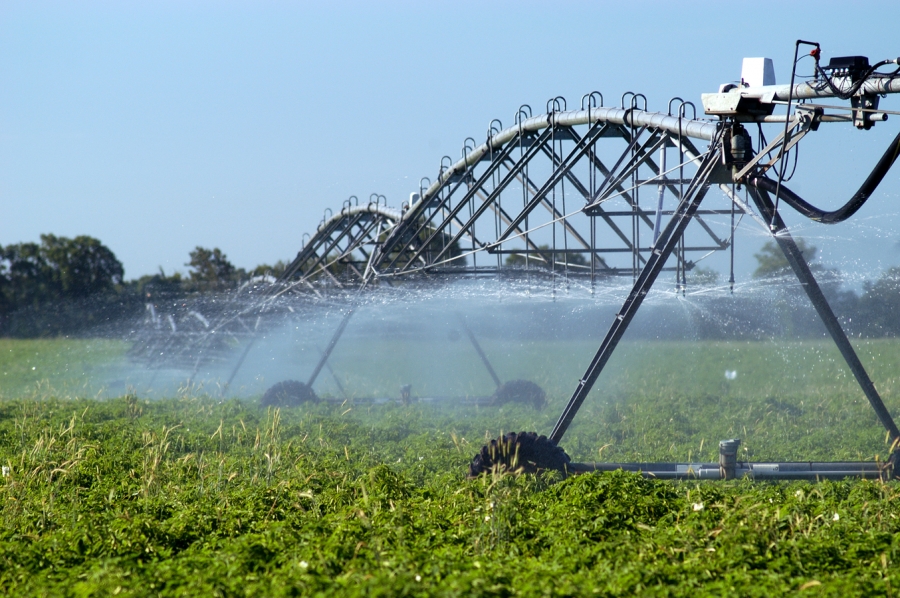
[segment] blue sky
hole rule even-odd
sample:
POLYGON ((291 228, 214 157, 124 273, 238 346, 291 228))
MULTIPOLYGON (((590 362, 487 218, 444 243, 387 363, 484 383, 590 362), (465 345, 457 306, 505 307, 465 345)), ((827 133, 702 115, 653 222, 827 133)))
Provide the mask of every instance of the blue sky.
MULTIPOLYGON (((326 207, 338 208, 349 195, 383 194, 397 207, 426 175, 433 179, 443 155, 457 156, 466 136, 482 140, 492 117, 508 125, 520 103, 542 108, 548 98, 563 94, 574 105, 584 93, 597 89, 616 102, 625 90, 643 92, 654 110, 664 110, 669 97, 678 95, 699 103, 699 95, 739 76, 742 56, 773 57, 779 82, 786 82, 796 38, 821 41, 825 57, 862 53, 876 60, 900 55, 894 2, 869 2, 863 12, 844 3, 493 2, 23 2, 3 0, 0 13, 0 244, 37 240, 41 233, 96 236, 109 246, 125 265, 127 279, 159 271, 184 270, 189 250, 198 245, 220 248, 241 268, 293 258, 305 233, 313 231, 326 207)), ((869 132, 829 131, 806 143, 795 188, 814 203, 833 206, 848 199, 897 130, 898 116, 869 132)), ((899 262, 900 167, 851 224, 826 229, 803 223, 801 229, 833 264, 874 272, 899 262)), ((743 271, 749 271, 755 239, 742 247, 743 271)), ((881 106, 900 111, 900 98, 887 98, 881 106)))

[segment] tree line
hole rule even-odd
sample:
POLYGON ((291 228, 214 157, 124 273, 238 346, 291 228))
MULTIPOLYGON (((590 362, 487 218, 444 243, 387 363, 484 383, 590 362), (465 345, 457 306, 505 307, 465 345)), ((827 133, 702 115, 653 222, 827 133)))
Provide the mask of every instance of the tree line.
MULTIPOLYGON (((249 271, 234 266, 219 248, 208 249, 198 246, 188 254, 187 272, 159 273, 125 281, 123 266, 112 251, 90 235, 69 238, 46 234, 40 236, 40 243, 29 242, 0 246, 0 337, 33 337, 87 334, 142 313, 147 302, 182 298, 193 294, 230 291, 255 276, 279 276, 287 266, 280 261, 272 265, 262 264, 249 271)), ((772 334, 821 335, 823 329, 804 299, 783 285, 773 284, 770 304, 761 308, 752 304, 756 297, 712 297, 703 301, 705 309, 695 317, 697 334, 703 338, 760 337, 772 334)), ((840 272, 820 265, 816 260, 817 249, 798 238, 798 244, 809 262, 826 295, 849 333, 869 337, 900 336, 900 267, 888 268, 876 280, 864 282, 861 293, 842 288, 840 272)), ((770 241, 755 255, 757 266, 752 278, 762 281, 791 278, 790 268, 775 243, 770 241)), ((718 285, 718 272, 694 267, 688 284, 718 285)), ((560 261, 581 265, 582 256, 574 254, 560 261)), ((511 266, 525 260, 520 256, 512 256, 507 260, 511 266)), ((546 268, 553 261, 548 254, 546 268)))
MULTIPOLYGON (((803 291, 786 259, 774 241, 767 241, 754 256, 758 264, 751 278, 763 284, 772 283, 764 293, 735 295, 730 297, 714 296, 697 301, 704 309, 694 314, 693 321, 698 337, 719 339, 734 338, 752 339, 779 336, 815 338, 825 336, 826 329, 803 291)), ((861 336, 871 338, 900 336, 900 267, 895 266, 883 271, 876 280, 863 281, 861 293, 842 287, 843 276, 838 269, 825 267, 817 261, 817 248, 807 243, 801 238, 796 238, 797 244, 807 261, 823 292, 846 332, 852 337, 861 336)), ((694 282, 712 285, 719 285, 719 273, 695 267, 693 274, 694 282)))
POLYGON ((131 280, 124 280, 124 267, 112 251, 96 238, 85 236, 70 238, 45 233, 40 238, 40 243, 29 242, 0 246, 0 337, 34 337, 84 334, 95 331, 141 313, 147 301, 183 297, 191 294, 230 290, 254 276, 265 275, 277 276, 285 269, 284 262, 258 266, 249 272, 233 265, 219 248, 209 249, 198 246, 190 252, 186 275, 176 272, 168 275, 160 268, 160 273, 131 280))

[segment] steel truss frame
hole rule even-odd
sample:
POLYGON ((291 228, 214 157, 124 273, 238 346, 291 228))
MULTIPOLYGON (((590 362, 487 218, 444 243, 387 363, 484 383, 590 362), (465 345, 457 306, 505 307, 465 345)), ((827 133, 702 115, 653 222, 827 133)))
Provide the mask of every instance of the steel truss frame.
MULTIPOLYGON (((632 254, 634 285, 549 437, 558 444, 670 257, 684 270, 685 234, 688 224, 696 221, 717 243, 713 251, 728 247, 703 221, 703 215, 729 213, 718 210, 699 210, 712 185, 717 185, 730 196, 733 211, 750 212, 729 186, 746 181, 749 176, 761 176, 778 163, 809 132, 825 119, 822 110, 800 108, 789 120, 786 131, 756 156, 735 156, 731 140, 744 133, 740 123, 731 120, 717 123, 709 139, 709 149, 701 154, 684 135, 674 136, 672 131, 653 126, 631 127, 639 115, 625 113, 617 128, 598 118, 583 136, 569 135, 574 144, 568 153, 557 152, 552 144, 554 113, 547 114, 548 129, 526 138, 520 130, 514 138, 520 149, 520 161, 510 162, 510 142, 479 178, 472 174, 475 161, 466 156, 461 169, 443 176, 417 206, 416 216, 401 221, 376 250, 376 263, 384 263, 384 256, 401 243, 403 231, 414 231, 405 238, 421 239, 423 231, 432 231, 420 246, 406 245, 405 260, 397 253, 381 275, 396 275, 437 267, 453 245, 467 234, 476 250, 500 254, 503 243, 516 236, 528 236, 528 218, 540 205, 548 210, 555 224, 559 214, 554 203, 546 199, 554 186, 568 179, 586 198, 582 213, 607 219, 615 215, 630 215, 633 225, 630 239, 610 221, 610 229, 622 239, 632 254), (554 168, 543 185, 522 185, 533 191, 517 216, 508 219, 490 242, 479 241, 474 222, 492 206, 497 217, 505 213, 496 197, 515 179, 527 181, 527 163, 541 152, 550 157, 554 168), (588 154, 594 143, 612 130, 629 143, 611 169, 591 157, 591 166, 601 167, 605 179, 589 192, 569 176, 573 165, 588 154), (663 212, 661 200, 656 212, 642 211, 628 193, 639 188, 641 182, 657 183, 661 191, 668 190, 679 202, 673 210, 663 212), (671 145, 681 152, 678 179, 666 177, 664 154, 657 165, 651 158, 656 151, 671 145), (457 228, 430 263, 423 248, 437 239, 439 230, 457 228), (613 197, 623 197, 634 209, 623 214, 604 210, 604 203, 613 197), (639 242, 639 222, 652 229, 652 242, 644 255, 639 242), (660 175, 640 181, 639 169, 646 166, 660 175), (690 179, 682 174, 687 162, 696 168, 690 179), (454 193, 465 188, 461 201, 451 202, 454 193), (508 161, 504 178, 494 177, 508 161), (495 182, 491 190, 485 190, 484 180, 495 182), (469 219, 459 219, 468 205, 469 219), (664 215, 669 217, 665 227, 660 226, 664 215), (473 205, 477 197, 482 205, 473 205)), ((872 462, 817 462, 750 463, 736 461, 738 439, 721 442, 719 463, 571 463, 572 472, 624 469, 662 478, 705 478, 726 479, 749 476, 759 479, 820 479, 852 476, 870 478, 893 475, 900 432, 827 301, 809 267, 764 188, 755 184, 747 189, 758 210, 757 221, 766 224, 890 438, 893 448, 887 464, 872 462)), ((589 245, 592 281, 597 263, 612 271, 600 255, 611 250, 589 245)), ((900 135, 876 167, 885 172, 897 157, 900 135)), ((335 344, 347 322, 346 318, 331 342, 335 344)), ((527 241, 523 254, 534 249, 527 241)))
MULTIPOLYGON (((684 117, 688 103, 681 102, 677 116, 666 114, 636 109, 636 95, 630 108, 596 107, 598 94, 584 97, 582 111, 560 111, 560 98, 549 102, 547 115, 523 118, 531 113, 520 107, 515 126, 500 132, 493 126, 484 145, 465 144, 461 161, 441 168, 439 179, 419 196, 418 200, 396 212, 382 205, 375 195, 365 207, 346 202, 339 213, 326 216, 261 304, 290 292, 352 286, 362 290, 373 280, 389 284, 412 275, 496 275, 503 272, 547 273, 554 278, 588 278, 592 289, 599 276, 630 274, 635 277, 653 249, 648 240, 659 235, 660 219, 675 212, 664 207, 667 195, 680 202, 691 172, 698 169, 704 154, 694 146, 691 137, 712 141, 718 130, 717 124, 684 117), (601 139, 619 140, 625 148, 613 154, 614 166, 606 167, 598 146, 601 139), (566 206, 566 184, 582 202, 569 213, 566 206), (648 186, 653 190, 652 205, 640 203, 640 189, 648 186), (630 264, 612 267, 610 260, 621 253, 630 256, 630 264), (497 256, 495 265, 478 265, 479 253, 497 256), (596 220, 602 221, 613 234, 601 236, 599 245, 596 220), (666 171, 668 153, 677 155, 676 167, 666 171), (503 257, 517 256, 520 263, 504 264, 503 257)), ((661 269, 675 272, 680 285, 694 264, 687 255, 723 250, 732 246, 734 216, 748 211, 743 204, 731 201, 727 210, 693 211, 692 218, 704 242, 686 244, 682 228, 675 266, 661 269), (718 237, 703 216, 731 214, 732 229, 725 238, 718 237)), ((306 383, 312 387, 342 335, 355 309, 351 304, 306 383)), ((225 389, 234 378, 252 344, 248 344, 228 378, 225 389)))
MULTIPOLYGON (((785 132, 754 157, 749 149, 736 156, 731 140, 744 134, 742 126, 734 121, 723 121, 720 125, 718 140, 714 140, 715 152, 709 153, 681 199, 680 205, 654 244, 652 255, 641 271, 599 348, 549 436, 554 443, 559 443, 609 359, 657 277, 663 264, 674 252, 688 220, 696 213, 711 182, 730 179, 734 183, 751 182, 748 191, 772 235, 885 430, 891 443, 891 451, 887 462, 789 462, 759 463, 739 462, 736 457, 740 439, 720 441, 719 463, 572 463, 570 469, 574 473, 621 469, 638 472, 646 476, 674 479, 698 478, 727 479, 746 476, 758 479, 837 479, 847 477, 878 478, 895 477, 900 466, 900 431, 847 337, 801 252, 765 188, 774 187, 779 195, 783 190, 797 204, 808 206, 810 215, 816 213, 813 207, 782 187, 781 180, 762 186, 761 176, 786 157, 787 151, 822 121, 825 113, 820 109, 800 108, 787 123, 785 132), (763 163, 764 156, 773 156, 768 163, 763 163)), ((861 188, 845 206, 828 214, 837 216, 833 220, 812 216, 824 222, 839 222, 838 214, 855 212, 870 195, 900 154, 900 134, 898 134, 861 188)))
MULTIPOLYGON (((298 288, 321 279, 340 287, 342 277, 357 282, 384 281, 411 274, 495 275, 524 269, 589 279, 592 287, 598 277, 623 274, 635 276, 650 252, 650 240, 658 231, 658 218, 673 213, 663 205, 663 196, 679 198, 700 154, 689 137, 710 139, 716 125, 683 116, 688 104, 681 104, 678 116, 628 108, 586 107, 578 111, 553 110, 539 117, 529 117, 525 108, 519 109, 516 126, 502 131, 492 128, 485 143, 477 148, 467 142, 460 162, 443 165, 437 181, 397 214, 385 215, 379 227, 371 217, 362 226, 360 210, 346 207, 338 214, 325 219, 280 280, 298 288), (677 154, 677 167, 666 172, 666 154, 677 154), (608 168, 601 155, 608 146, 616 165, 608 168), (625 142, 620 154, 602 139, 625 142), (650 198, 645 189, 643 205, 640 191, 647 186, 653 191, 650 198), (628 263, 613 263, 621 254, 627 256, 628 263), (481 254, 496 256, 479 263, 481 254), (597 230, 605 225, 609 234, 597 230)), ((730 248, 731 236, 718 236, 703 216, 745 214, 745 208, 730 202, 725 209, 696 213, 697 241, 680 246, 674 270, 683 276, 696 263, 687 257, 730 248)))
MULTIPOLYGON (((528 107, 519 108, 514 126, 501 131, 495 120, 484 144, 477 146, 467 139, 461 159, 453 165, 445 158, 437 182, 420 191, 418 200, 397 210, 387 207, 385 197, 373 194, 364 206, 355 197, 345 201, 339 213, 328 212, 274 285, 256 290, 257 301, 217 321, 186 341, 174 344, 165 328, 149 328, 148 354, 165 353, 168 364, 184 360, 195 373, 202 364, 221 359, 220 351, 213 351, 210 342, 230 334, 233 345, 260 328, 262 314, 278 312, 278 300, 291 295, 310 296, 319 302, 332 296, 352 294, 372 283, 395 284, 401 279, 449 275, 478 276, 504 274, 587 280, 592 287, 601 276, 637 274, 650 252, 650 240, 658 231, 660 218, 673 212, 663 201, 676 202, 703 154, 691 139, 710 140, 716 131, 716 123, 685 117, 690 103, 677 104, 677 114, 660 113, 637 109, 638 96, 632 97, 630 107, 603 108, 601 95, 594 93, 582 99, 582 110, 566 111, 561 98, 548 103, 548 113, 532 117, 528 107), (480 262, 478 255, 493 256, 480 262)), ((731 234, 717 235, 703 218, 709 215, 740 215, 750 211, 741 203, 729 202, 724 209, 696 213, 697 242, 680 244, 673 270, 680 285, 695 263, 690 256, 731 248, 731 234)), ((246 348, 231 375, 232 379, 246 354, 246 348)), ((323 360, 329 356, 336 339, 325 350, 323 360)))
MULTIPOLYGON (((735 216, 748 215, 770 230, 894 444, 900 443, 900 432, 861 363, 767 192, 760 186, 747 186, 757 212, 739 198, 734 187, 770 171, 792 148, 821 122, 840 122, 848 119, 824 114, 820 107, 801 107, 781 120, 771 116, 725 118, 714 122, 685 117, 689 103, 681 102, 676 113, 655 113, 637 108, 640 95, 632 95, 629 107, 607 108, 593 94, 583 97, 581 110, 567 111, 559 98, 550 101, 546 114, 533 117, 528 107, 519 108, 515 126, 502 130, 492 124, 485 144, 465 143, 460 161, 442 164, 437 180, 399 211, 382 206, 378 195, 364 207, 346 202, 340 213, 326 217, 279 279, 254 306, 236 317, 259 316, 286 293, 311 293, 321 297, 324 288, 360 292, 373 281, 392 284, 406 277, 451 274, 471 276, 544 272, 555 278, 588 280, 592 288, 599 276, 632 275, 634 285, 549 437, 559 443, 643 301, 663 271, 675 272, 679 285, 696 262, 690 257, 733 248, 735 216), (742 132, 740 122, 785 122, 785 131, 757 155, 736 156, 731 141, 742 132), (729 199, 725 207, 700 208, 714 185, 729 199), (708 218, 728 215, 732 226, 725 236, 717 235, 708 218), (620 150, 609 152, 600 140, 618 140, 620 150), (707 149, 698 149, 695 140, 708 141, 707 149), (598 223, 606 226, 598 241, 598 223), (625 255, 631 263, 616 262, 625 255)), ((659 477, 732 477, 746 475, 765 478, 874 477, 884 475, 880 463, 740 463, 735 456, 738 439, 721 442, 719 464, 646 463, 572 464, 573 471, 628 469, 659 477)), ((327 361, 354 311, 351 305, 307 383, 311 386, 327 361)), ((232 373, 232 379, 250 347, 249 343, 232 373)), ((898 454, 894 451, 888 464, 893 467, 898 454)))

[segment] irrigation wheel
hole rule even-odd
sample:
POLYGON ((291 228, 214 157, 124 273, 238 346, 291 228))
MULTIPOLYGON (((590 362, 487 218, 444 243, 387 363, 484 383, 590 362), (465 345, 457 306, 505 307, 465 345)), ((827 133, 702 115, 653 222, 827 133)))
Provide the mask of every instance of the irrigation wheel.
POLYGON ((491 397, 495 403, 500 405, 511 402, 528 404, 539 410, 543 409, 546 405, 546 393, 540 386, 533 382, 528 380, 517 379, 503 383, 495 392, 491 397))
POLYGON ((541 471, 554 470, 566 474, 570 460, 565 451, 545 436, 532 432, 513 432, 492 441, 475 456, 469 467, 468 477, 472 479, 484 474, 510 472, 518 474, 523 473, 537 473, 541 471))
POLYGON ((295 380, 286 380, 275 384, 266 391, 260 401, 260 406, 265 407, 271 406, 278 407, 295 407, 307 402, 318 402, 319 399, 313 389, 306 384, 295 380))

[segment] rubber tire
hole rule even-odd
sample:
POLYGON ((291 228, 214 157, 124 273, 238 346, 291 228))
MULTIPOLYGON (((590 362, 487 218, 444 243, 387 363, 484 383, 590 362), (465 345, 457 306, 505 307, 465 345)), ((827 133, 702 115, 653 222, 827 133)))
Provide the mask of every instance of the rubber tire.
POLYGON ((275 384, 264 393, 260 401, 260 407, 295 407, 307 402, 318 402, 319 399, 313 389, 302 382, 294 380, 286 380, 275 384))
POLYGON ((545 436, 532 432, 507 433, 484 446, 469 465, 468 478, 473 479, 485 474, 511 472, 516 474, 525 473, 535 473, 551 470, 558 471, 566 475, 570 458, 562 448, 545 436))
POLYGON ((541 387, 532 381, 521 379, 506 381, 499 387, 491 397, 496 404, 501 405, 507 403, 521 403, 530 405, 538 410, 542 410, 546 405, 546 393, 541 387))

